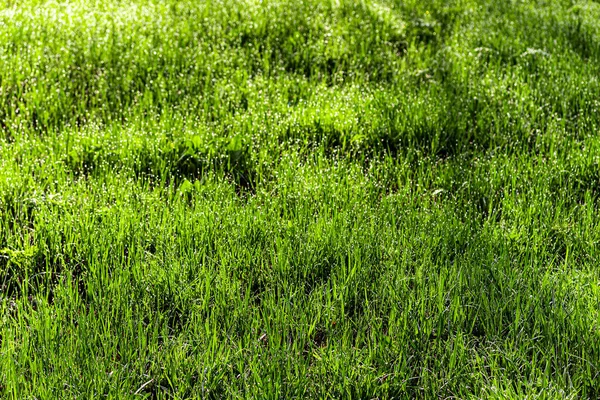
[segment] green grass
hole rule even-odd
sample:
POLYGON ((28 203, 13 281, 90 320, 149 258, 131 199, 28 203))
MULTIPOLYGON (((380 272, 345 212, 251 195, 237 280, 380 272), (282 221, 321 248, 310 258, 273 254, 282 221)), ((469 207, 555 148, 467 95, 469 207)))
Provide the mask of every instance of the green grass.
POLYGON ((373 0, 69 1, 0 1, 0 397, 17 399, 94 398, 363 398, 540 398, 598 398, 600 394, 600 35, 600 2, 587 0, 373 0))

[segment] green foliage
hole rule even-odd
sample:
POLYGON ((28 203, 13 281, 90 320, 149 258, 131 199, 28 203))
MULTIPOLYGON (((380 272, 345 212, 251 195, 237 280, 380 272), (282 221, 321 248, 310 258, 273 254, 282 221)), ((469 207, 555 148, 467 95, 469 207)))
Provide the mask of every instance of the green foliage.
POLYGON ((598 398, 600 385, 600 219, 597 212, 600 189, 600 4, 592 1, 351 0, 67 1, 26 0, 0 3, 0 397, 5 398, 491 398, 598 398))

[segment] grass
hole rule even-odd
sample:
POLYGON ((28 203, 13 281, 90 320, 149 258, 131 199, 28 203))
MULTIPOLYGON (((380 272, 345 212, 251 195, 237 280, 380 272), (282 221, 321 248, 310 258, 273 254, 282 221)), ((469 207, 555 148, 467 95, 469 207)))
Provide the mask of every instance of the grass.
POLYGON ((600 221, 598 210, 600 187, 600 3, 588 0, 426 0, 355 0, 90 1, 0 1, 0 398, 450 398, 597 398, 600 394, 600 221))

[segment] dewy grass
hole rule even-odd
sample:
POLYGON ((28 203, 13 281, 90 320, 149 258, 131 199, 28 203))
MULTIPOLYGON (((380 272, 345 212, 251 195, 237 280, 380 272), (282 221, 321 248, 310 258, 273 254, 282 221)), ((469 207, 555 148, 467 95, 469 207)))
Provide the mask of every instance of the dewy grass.
POLYGON ((0 3, 0 398, 97 398, 598 398, 600 394, 600 218, 597 211, 600 186, 600 4, 591 0, 513 1, 280 0, 162 1, 25 1, 0 3))

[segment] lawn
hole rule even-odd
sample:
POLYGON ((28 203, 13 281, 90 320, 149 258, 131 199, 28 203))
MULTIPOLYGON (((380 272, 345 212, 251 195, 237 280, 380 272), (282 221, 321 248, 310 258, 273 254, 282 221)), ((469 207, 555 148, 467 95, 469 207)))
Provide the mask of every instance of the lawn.
POLYGON ((589 0, 70 0, 1 0, 0 5, 0 398, 15 399, 199 399, 243 398, 266 399, 342 398, 363 399, 551 399, 600 397, 600 2, 589 0))

